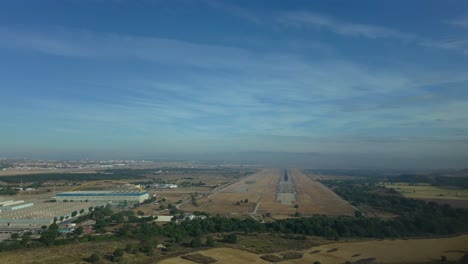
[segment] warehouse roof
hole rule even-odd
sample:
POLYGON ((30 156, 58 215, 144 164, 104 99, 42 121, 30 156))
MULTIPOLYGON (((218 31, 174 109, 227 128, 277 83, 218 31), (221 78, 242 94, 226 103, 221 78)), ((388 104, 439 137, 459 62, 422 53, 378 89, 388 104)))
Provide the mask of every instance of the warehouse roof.
POLYGON ((66 192, 57 194, 57 196, 138 196, 143 195, 149 193, 145 191, 69 191, 71 192, 66 192))

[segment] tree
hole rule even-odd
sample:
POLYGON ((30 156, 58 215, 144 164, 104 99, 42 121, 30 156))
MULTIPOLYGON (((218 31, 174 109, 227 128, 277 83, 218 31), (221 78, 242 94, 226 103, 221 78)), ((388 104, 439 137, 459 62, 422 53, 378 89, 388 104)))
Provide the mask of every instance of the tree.
POLYGON ((94 263, 98 262, 100 258, 98 254, 94 253, 90 255, 86 260, 87 262, 94 263))
POLYGON ((193 248, 197 248, 202 246, 201 240, 200 237, 196 237, 191 241, 190 246, 193 248))
POLYGON ((297 205, 296 203, 294 206, 295 209, 298 209, 299 207, 298 203, 297 205))
POLYGON ((54 232, 58 231, 59 227, 56 223, 55 221, 49 226, 48 230, 52 231, 56 231, 54 232))
POLYGON ((47 245, 52 245, 55 240, 57 236, 57 231, 53 230, 44 230, 41 234, 41 236, 39 240, 43 243, 47 245))
POLYGON ((124 254, 124 250, 122 248, 118 248, 114 250, 113 255, 116 257, 122 257, 124 254))
POLYGON ((232 233, 228 234, 228 235, 224 237, 224 242, 229 243, 233 243, 231 244, 237 243, 237 235, 235 233, 232 233))
POLYGON ((164 210, 165 208, 165 206, 161 204, 159 207, 160 210, 164 210))
POLYGON ((80 236, 83 232, 83 228, 84 227, 80 226, 74 230, 74 234, 77 236, 80 236))
POLYGON ((27 245, 28 243, 31 239, 30 234, 23 234, 21 242, 22 245, 27 245))
POLYGON ((16 240, 19 238, 19 234, 18 233, 14 233, 11 235, 11 239, 16 240))
POLYGON ((354 213, 355 217, 359 217, 357 218, 362 217, 363 217, 363 213, 360 211, 356 210, 354 213))
POLYGON ((137 213, 138 215, 143 216, 144 216, 144 212, 139 210, 137 213))
POLYGON ((205 245, 209 247, 213 247, 215 246, 215 242, 213 237, 211 236, 207 236, 206 242, 205 245))
POLYGON ((105 228, 107 225, 106 221, 103 219, 97 219, 95 224, 94 227, 97 232, 104 233, 106 232, 105 228))
POLYGON ((146 242, 138 249, 142 252, 145 253, 149 256, 152 256, 154 253, 153 245, 151 243, 147 242, 146 242))
POLYGON ((131 244, 126 244, 125 251, 127 252, 131 252, 133 248, 131 244))

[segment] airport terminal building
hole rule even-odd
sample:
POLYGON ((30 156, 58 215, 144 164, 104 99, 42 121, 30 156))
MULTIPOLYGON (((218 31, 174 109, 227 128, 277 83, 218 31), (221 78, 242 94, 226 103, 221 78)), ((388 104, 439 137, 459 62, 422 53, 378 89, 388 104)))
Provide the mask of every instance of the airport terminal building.
POLYGON ((144 191, 70 191, 57 194, 56 199, 57 202, 92 202, 122 202, 126 201, 129 203, 141 203, 145 200, 149 198, 148 192, 144 191))

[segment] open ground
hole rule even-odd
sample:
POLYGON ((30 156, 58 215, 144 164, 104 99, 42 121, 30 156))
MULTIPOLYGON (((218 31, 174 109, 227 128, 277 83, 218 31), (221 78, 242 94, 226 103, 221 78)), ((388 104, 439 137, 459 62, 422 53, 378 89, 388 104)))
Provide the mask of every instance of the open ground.
POLYGON ((290 217, 297 212, 304 215, 320 214, 335 215, 352 215, 355 209, 330 190, 318 182, 306 176, 299 170, 292 170, 288 171, 289 178, 286 184, 284 180, 284 170, 276 169, 265 169, 255 174, 245 178, 231 185, 197 201, 198 207, 188 203, 183 205, 181 209, 192 211, 198 210, 216 214, 217 213, 230 216, 265 215, 271 215, 275 218, 279 218, 290 217))
POLYGON ((426 184, 418 184, 398 183, 393 184, 385 184, 384 186, 388 188, 392 188, 399 192, 404 196, 408 198, 428 198, 439 199, 462 200, 468 200, 468 189, 453 189, 443 188, 426 184))
MULTIPOLYGON (((387 240, 341 243, 334 243, 317 246, 309 249, 298 251, 304 254, 300 259, 284 261, 280 263, 312 263, 317 260, 323 263, 343 263, 347 261, 354 262, 370 263, 363 260, 373 260, 373 263, 430 263, 439 261, 443 255, 450 261, 458 261, 464 254, 468 253, 468 235, 463 235, 457 237, 447 238, 427 239, 387 240)), ((235 264, 254 263, 270 263, 260 258, 262 255, 231 248, 217 248, 200 251, 198 253, 219 260, 215 263, 231 263, 235 264)), ((194 263, 178 257, 161 261, 162 264, 185 264, 194 263)))
POLYGON ((390 184, 386 183, 384 186, 387 188, 393 188, 406 198, 412 198, 417 199, 424 200, 428 202, 435 202, 441 204, 448 204, 456 208, 468 208, 468 189, 447 188, 443 188, 422 183, 418 184, 398 183, 390 184))

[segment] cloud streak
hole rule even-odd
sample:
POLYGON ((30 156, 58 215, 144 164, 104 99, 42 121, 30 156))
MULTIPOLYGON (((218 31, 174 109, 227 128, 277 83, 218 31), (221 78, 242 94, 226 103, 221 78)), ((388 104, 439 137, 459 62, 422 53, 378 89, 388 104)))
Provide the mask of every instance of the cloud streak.
POLYGON ((340 35, 353 37, 380 38, 393 38, 408 41, 412 41, 418 38, 414 35, 384 27, 366 24, 351 23, 338 20, 333 17, 311 12, 303 12, 285 12, 278 17, 278 22, 283 25, 299 28, 323 30, 331 31, 340 35))
POLYGON ((466 17, 460 17, 450 20, 445 21, 445 23, 452 25, 461 27, 468 28, 468 16, 464 16, 466 17))

